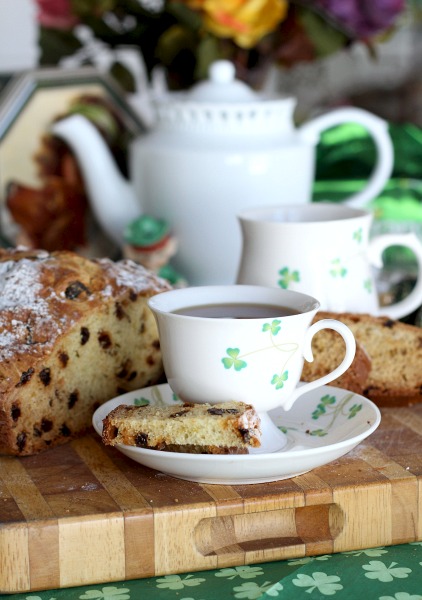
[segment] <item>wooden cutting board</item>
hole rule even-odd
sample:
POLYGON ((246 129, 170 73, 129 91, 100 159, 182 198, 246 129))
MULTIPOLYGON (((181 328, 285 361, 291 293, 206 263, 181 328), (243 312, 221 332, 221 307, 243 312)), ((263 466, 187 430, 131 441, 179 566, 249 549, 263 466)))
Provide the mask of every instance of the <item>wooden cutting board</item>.
POLYGON ((381 426, 373 435, 343 458, 293 479, 270 483, 240 486, 199 484, 175 479, 138 465, 114 449, 105 447, 95 433, 38 456, 22 458, 0 456, 0 592, 20 592, 117 581, 190 571, 211 569, 422 540, 422 423, 422 404, 411 408, 383 409, 381 426))

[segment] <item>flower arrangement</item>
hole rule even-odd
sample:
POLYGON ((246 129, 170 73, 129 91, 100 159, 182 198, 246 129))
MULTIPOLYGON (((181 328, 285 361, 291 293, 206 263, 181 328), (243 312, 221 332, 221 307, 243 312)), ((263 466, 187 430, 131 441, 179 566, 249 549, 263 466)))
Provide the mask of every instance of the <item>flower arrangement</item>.
POLYGON ((58 64, 61 59, 78 51, 83 45, 77 34, 79 24, 88 26, 96 38, 111 47, 124 46, 139 47, 149 75, 157 64, 167 69, 169 87, 181 89, 188 87, 195 81, 204 77, 211 62, 219 58, 227 58, 235 63, 239 77, 258 87, 268 66, 276 64, 287 69, 300 62, 317 60, 359 41, 365 43, 371 51, 396 25, 399 17, 405 8, 407 0, 159 0, 37 0, 38 20, 40 27, 40 63, 45 65, 58 64))

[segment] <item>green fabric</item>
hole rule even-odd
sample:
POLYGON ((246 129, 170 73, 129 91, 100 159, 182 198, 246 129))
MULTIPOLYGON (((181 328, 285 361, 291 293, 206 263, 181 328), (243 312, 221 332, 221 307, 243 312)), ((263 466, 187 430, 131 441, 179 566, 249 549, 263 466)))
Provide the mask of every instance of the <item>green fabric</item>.
MULTIPOLYGON (((389 129, 394 149, 394 164, 391 177, 377 197, 365 206, 374 213, 374 231, 388 233, 397 231, 394 224, 400 224, 403 232, 409 229, 422 238, 422 129, 413 124, 390 124, 389 129)), ((312 201, 317 202, 323 201, 338 202, 364 189, 375 162, 375 146, 368 132, 359 124, 347 123, 329 129, 322 133, 316 154, 316 170, 312 201)), ((413 253, 408 249, 401 247, 395 247, 387 250, 384 255, 384 266, 401 264, 405 270, 414 270, 415 264, 413 253)))
MULTIPOLYGON (((347 123, 330 128, 321 134, 316 155, 316 173, 315 177, 316 181, 359 179, 366 179, 375 163, 375 145, 370 135, 362 126, 354 123, 347 123)), ((409 123, 401 124, 389 123, 389 130, 394 150, 394 164, 391 178, 411 178, 422 179, 422 129, 416 125, 409 123)))
MULTIPOLYGON (((363 189, 375 163, 375 148, 372 139, 362 126, 351 123, 331 128, 322 134, 317 148, 315 181, 313 193, 313 201, 340 201, 350 195, 363 189)), ((391 177, 382 191, 370 205, 377 220, 422 221, 422 129, 412 124, 390 124, 389 129, 394 149, 394 165, 391 177)))
POLYGON ((50 591, 10 595, 0 595, 0 598, 11 598, 15 600, 164 600, 223 600, 231 598, 241 600, 299 600, 303 599, 324 600, 329 597, 339 600, 356 600, 364 597, 370 600, 422 600, 422 541, 411 544, 362 550, 298 559, 174 575, 50 591))

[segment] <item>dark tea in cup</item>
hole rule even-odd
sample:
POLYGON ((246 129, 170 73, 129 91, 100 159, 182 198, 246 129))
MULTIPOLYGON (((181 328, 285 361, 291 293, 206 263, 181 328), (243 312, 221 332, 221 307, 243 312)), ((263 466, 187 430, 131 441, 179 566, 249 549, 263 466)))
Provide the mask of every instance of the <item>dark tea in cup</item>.
POLYGON ((191 306, 173 311, 174 314, 204 318, 214 318, 218 319, 222 318, 237 319, 256 319, 279 318, 299 314, 298 310, 285 306, 272 305, 268 304, 246 303, 214 303, 212 304, 191 306))

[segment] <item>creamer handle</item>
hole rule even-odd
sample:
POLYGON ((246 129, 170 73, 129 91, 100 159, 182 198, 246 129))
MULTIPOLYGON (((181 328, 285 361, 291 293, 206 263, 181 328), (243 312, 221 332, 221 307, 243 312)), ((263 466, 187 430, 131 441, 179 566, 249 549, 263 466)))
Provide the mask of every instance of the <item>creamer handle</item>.
POLYGON ((419 308, 422 304, 422 244, 418 237, 412 232, 401 234, 386 234, 374 237, 369 243, 368 254, 369 260, 372 265, 380 268, 383 264, 382 256, 384 251, 389 247, 394 246, 402 246, 408 248, 414 253, 417 264, 417 279, 414 287, 407 297, 396 303, 380 307, 378 313, 380 315, 385 315, 393 319, 399 319, 410 314, 419 308))

